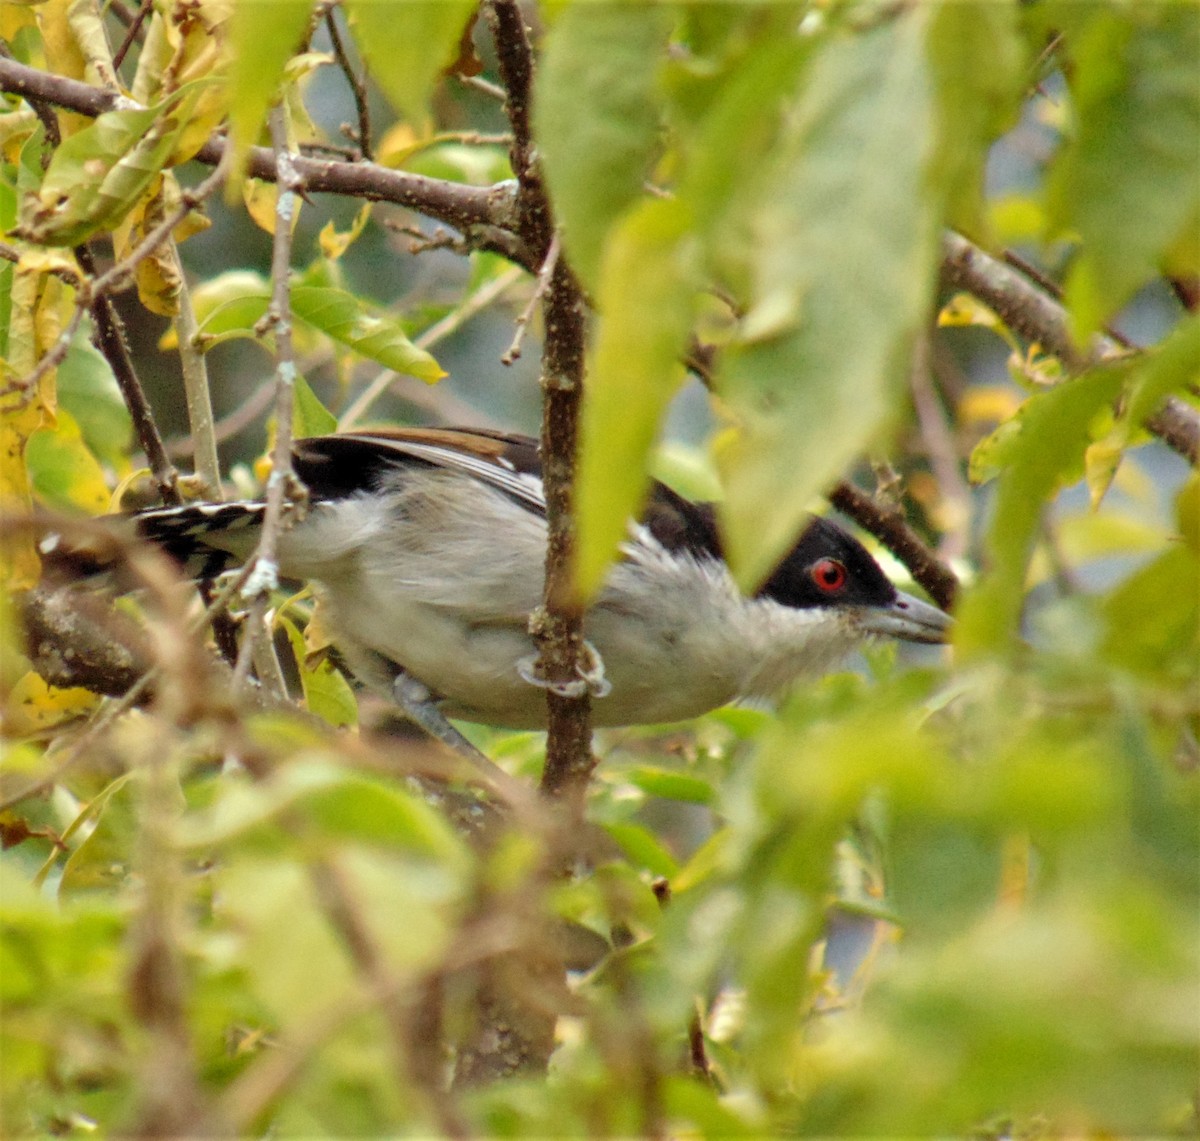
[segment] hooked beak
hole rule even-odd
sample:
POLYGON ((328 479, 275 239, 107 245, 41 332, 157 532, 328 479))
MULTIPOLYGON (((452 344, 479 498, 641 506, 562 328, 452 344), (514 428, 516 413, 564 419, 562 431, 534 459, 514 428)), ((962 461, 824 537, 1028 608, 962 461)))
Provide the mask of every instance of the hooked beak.
POLYGON ((898 592, 894 601, 886 607, 867 609, 862 612, 860 627, 867 634, 896 638, 917 643, 930 644, 940 644, 946 641, 946 636, 952 625, 952 619, 941 610, 908 594, 898 592))

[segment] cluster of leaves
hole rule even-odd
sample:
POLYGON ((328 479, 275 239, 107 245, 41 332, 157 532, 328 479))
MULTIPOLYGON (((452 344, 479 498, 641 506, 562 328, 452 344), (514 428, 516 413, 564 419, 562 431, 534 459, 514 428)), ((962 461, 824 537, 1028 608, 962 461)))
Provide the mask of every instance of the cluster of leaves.
MULTIPOLYGON (((162 348, 192 354, 260 328, 276 282, 241 266, 189 286, 178 249, 201 225, 174 169, 222 159, 215 128, 228 124, 228 170, 269 174, 254 147, 279 91, 296 147, 327 144, 304 101, 331 55, 313 51, 309 2, 155 4, 121 80, 106 39, 124 28, 85 3, 0 4, 6 47, 0 190, 0 488, 5 550, 2 918, 3 1128, 6 1134, 108 1130, 370 1135, 437 1130, 451 1135, 1159 1132, 1195 1128, 1197 1038, 1200 482, 1145 431, 1168 400, 1195 433, 1200 318, 1182 315, 1155 349, 1125 354, 1099 332, 1148 283, 1197 275, 1200 13, 1184 4, 548 4, 540 6, 533 134, 571 264, 596 306, 578 482, 580 590, 595 590, 643 492, 653 446, 697 328, 706 338, 721 425, 711 440, 731 561, 752 585, 787 543, 815 494, 909 414, 910 366, 934 319, 1012 344, 1010 381, 939 388, 938 414, 895 451, 927 519, 969 556, 952 668, 901 669, 887 651, 794 697, 776 713, 726 709, 685 728, 606 736, 586 811, 592 829, 570 839, 589 870, 565 882, 556 813, 534 797, 539 741, 479 730, 479 742, 518 783, 480 790, 420 744, 365 729, 303 598, 278 598, 274 622, 306 715, 253 708, 210 657, 165 568, 144 552, 119 549, 152 680, 140 706, 46 684, 46 647, 21 645, 19 592, 37 580, 38 549, 22 520, 31 503, 103 514, 138 477, 122 364, 85 341, 98 296, 130 277, 145 308, 177 322, 162 348), (1035 283, 952 301, 937 290, 948 225, 997 250, 1017 243, 1064 281, 1065 312, 1035 283), (551 1073, 448 1090, 446 1041, 465 1057, 548 1006, 559 1015, 551 1073), (986 198, 982 172, 1003 133, 1041 114, 1053 139, 1045 162, 1021 192, 986 198), (994 430, 969 458, 987 525, 952 511, 986 402, 994 430), (77 103, 78 86, 29 95, 28 72, 130 94, 137 106, 77 103), (119 277, 96 276, 80 244, 109 236, 119 277), (561 930, 590 947, 563 996, 561 930), (1041 600, 1026 645, 1016 638, 1031 591, 1041 600)), ((392 199, 459 227, 483 292, 523 250, 497 236, 514 204, 499 147, 486 143, 470 158, 433 124, 446 113, 445 68, 476 74, 471 3, 347 4, 352 43, 402 119, 345 179, 340 193, 392 199)), ((314 260, 289 281, 301 354, 335 356, 343 378, 364 360, 432 382, 442 374, 411 314, 381 307, 346 288, 340 259, 378 220, 363 213, 350 231, 324 230, 314 260)), ((316 433, 339 423, 301 380, 294 427, 316 433)), ((261 219, 261 186, 243 179, 243 202, 261 219)))

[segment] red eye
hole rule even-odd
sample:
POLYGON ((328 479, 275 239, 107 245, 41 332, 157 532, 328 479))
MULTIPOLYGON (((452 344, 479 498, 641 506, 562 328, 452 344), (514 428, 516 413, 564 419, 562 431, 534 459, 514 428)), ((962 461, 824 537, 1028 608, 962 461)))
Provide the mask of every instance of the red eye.
POLYGON ((831 558, 822 558, 812 565, 810 572, 813 581, 818 588, 827 593, 837 592, 845 586, 847 579, 847 572, 843 563, 831 558))

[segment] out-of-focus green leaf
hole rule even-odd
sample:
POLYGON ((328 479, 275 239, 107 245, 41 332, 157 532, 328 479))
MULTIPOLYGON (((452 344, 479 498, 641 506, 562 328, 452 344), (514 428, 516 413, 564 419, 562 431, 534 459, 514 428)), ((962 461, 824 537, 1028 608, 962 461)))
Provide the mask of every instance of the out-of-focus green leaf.
POLYGON ((1156 410, 1165 398, 1200 382, 1200 317, 1193 316, 1181 322, 1158 346, 1138 360, 1131 373, 1129 398, 1122 411, 1122 418, 1134 426, 1139 425, 1156 410))
POLYGON ((625 779, 651 796, 690 803, 703 804, 713 803, 715 793, 711 782, 690 774, 666 769, 640 767, 622 775, 625 779))
POLYGON ((640 197, 660 131, 660 106, 656 78, 673 20, 669 4, 583 4, 569 6, 547 36, 536 86, 535 129, 558 219, 563 224, 566 247, 573 267, 589 285, 598 282, 608 233, 620 215, 640 197))
POLYGON ((356 296, 338 289, 309 286, 295 286, 291 294, 292 309, 296 317, 360 354, 398 372, 432 383, 446 375, 432 355, 416 347, 409 339, 400 321, 375 312, 356 296))
MULTIPOLYGON (((849 1129, 866 1134, 901 1132, 905 1135, 971 1131, 1002 1108, 1006 1121, 1073 1120, 1079 1129, 1154 1136, 1169 1130, 1181 1090, 1194 1076, 1195 1026, 1188 986, 1161 969, 1150 970, 1069 900, 1059 899, 1048 909, 996 914, 927 954, 909 953, 869 1003, 824 1027, 824 1033, 795 1048, 790 1071, 799 1077, 821 1075, 795 1128, 816 1134, 849 1129)), ((1186 932, 1173 936, 1181 946, 1186 932)))
POLYGON ((935 5, 929 28, 928 49, 935 90, 937 116, 940 123, 938 152, 932 172, 941 192, 947 197, 951 224, 966 232, 978 234, 985 222, 981 184, 989 145, 1017 115, 1020 90, 1022 55, 1017 26, 1018 6, 1015 0, 992 0, 986 3, 951 3, 935 5))
POLYGON ((634 865, 648 869, 653 875, 669 878, 675 875, 679 866, 667 848, 647 828, 634 824, 614 823, 604 824, 605 830, 621 848, 634 865))
POLYGON ((449 895, 446 876, 423 882, 422 872, 392 853, 359 847, 351 840, 329 859, 329 872, 310 871, 299 861, 243 857, 232 860, 219 873, 223 917, 232 924, 241 944, 240 960, 251 977, 253 988, 284 1026, 302 1024, 305 1016, 332 1011, 339 1001, 351 1001, 362 979, 350 963, 347 949, 327 917, 327 909, 339 906, 320 887, 322 875, 334 876, 346 902, 383 954, 389 970, 398 980, 422 967, 442 948, 446 921, 441 913, 449 895))
MULTIPOLYGON (((311 0, 241 0, 234 6, 230 29, 232 59, 229 75, 229 116, 231 141, 239 156, 239 169, 248 149, 257 142, 270 106, 276 99, 287 60, 297 51, 313 5, 311 0)), ((231 190, 237 190, 237 179, 230 183, 231 190)))
POLYGON ((418 129, 425 130, 429 117, 429 102, 440 75, 455 59, 468 21, 477 6, 476 0, 407 0, 400 4, 381 3, 377 0, 349 0, 346 6, 355 32, 355 43, 370 66, 371 74, 399 111, 418 129))
POLYGON ((128 873, 132 862, 137 802, 135 773, 127 773, 115 779, 87 804, 66 835, 68 839, 73 830, 78 830, 83 839, 71 853, 64 867, 59 889, 63 898, 82 892, 95 892, 114 888, 128 873))
POLYGON ((1107 658, 1122 667, 1153 676, 1168 676, 1172 674, 1200 682, 1200 591, 1200 563, 1195 552, 1182 543, 1171 548, 1133 576, 1107 597, 1104 607, 1108 628, 1103 649, 1107 658))
POLYGON ((179 835, 182 846, 200 848, 261 837, 272 844, 270 832, 290 815, 313 821, 323 836, 352 838, 361 843, 378 844, 457 867, 463 858, 461 845, 444 819, 418 798, 378 780, 342 770, 315 759, 310 763, 289 765, 284 770, 251 786, 232 782, 211 806, 180 823, 179 835))
POLYGON ((1129 11, 1106 8, 1070 43, 1072 104, 1077 121, 1074 136, 1053 166, 1048 187, 1050 223, 1056 235, 1072 229, 1082 236, 1083 246, 1067 280, 1066 297, 1076 331, 1081 338, 1094 331, 1156 273, 1169 251, 1200 211, 1200 180, 1196 176, 1196 138, 1200 136, 1200 86, 1196 82, 1196 65, 1200 55, 1200 9, 1191 4, 1148 4, 1129 11))
POLYGON ((599 283, 599 298, 603 317, 591 363, 582 416, 576 515, 579 537, 576 552, 575 585, 584 599, 599 589, 608 566, 628 531, 628 521, 638 513, 649 483, 647 465, 665 408, 683 379, 682 355, 692 317, 692 275, 686 263, 688 217, 676 202, 655 200, 643 203, 617 224, 605 252, 599 283))
POLYGON ((1087 450, 1088 479, 1093 505, 1098 505, 1116 476, 1125 452, 1145 430, 1144 423, 1159 407, 1167 396, 1184 390, 1200 380, 1200 320, 1194 317, 1180 323, 1162 343, 1138 358, 1132 365, 1127 394, 1111 431, 1087 450))
POLYGON ((1010 443, 1008 467, 999 480, 994 516, 987 536, 988 569, 975 588, 967 593, 958 611, 955 643, 966 653, 1003 648, 1015 635, 1023 600, 1025 575, 1045 503, 1065 472, 1077 465, 1089 440, 1092 420, 1116 398, 1123 380, 1122 368, 1098 369, 1030 399, 1025 406, 1019 437, 1010 443))
POLYGON ((935 258, 935 225, 940 212, 925 188, 933 155, 933 104, 924 46, 925 24, 922 12, 909 10, 860 34, 833 39, 813 61, 810 74, 774 154, 753 214, 752 301, 743 326, 743 341, 723 357, 718 383, 739 425, 717 455, 728 491, 722 515, 734 573, 745 588, 758 585, 801 527, 814 495, 881 431, 902 388, 907 348, 930 299, 935 258))

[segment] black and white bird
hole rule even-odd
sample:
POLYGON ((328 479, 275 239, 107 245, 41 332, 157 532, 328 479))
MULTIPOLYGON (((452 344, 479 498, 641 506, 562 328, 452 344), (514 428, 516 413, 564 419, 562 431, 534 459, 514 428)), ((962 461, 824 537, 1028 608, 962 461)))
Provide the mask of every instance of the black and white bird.
MULTIPOLYGON (((278 538, 279 576, 314 582, 324 600, 337 647, 359 679, 417 713, 435 706, 446 716, 506 727, 537 728, 545 723, 545 700, 533 668, 537 653, 527 623, 541 599, 546 541, 546 512, 536 443, 527 437, 465 429, 394 429, 305 438, 294 445, 295 471, 310 493, 307 511, 278 538)), ((939 610, 897 590, 862 545, 834 523, 816 517, 753 598, 740 593, 725 563, 712 505, 692 503, 658 482, 584 622, 596 666, 587 675, 595 724, 613 726, 684 720, 738 699, 772 696, 796 679, 826 672, 868 637, 893 637, 923 644, 943 641, 951 620, 939 610)), ((254 556, 265 505, 245 501, 150 509, 133 516, 139 534, 164 548, 195 577, 211 577, 254 556)))

